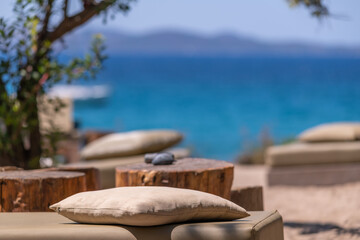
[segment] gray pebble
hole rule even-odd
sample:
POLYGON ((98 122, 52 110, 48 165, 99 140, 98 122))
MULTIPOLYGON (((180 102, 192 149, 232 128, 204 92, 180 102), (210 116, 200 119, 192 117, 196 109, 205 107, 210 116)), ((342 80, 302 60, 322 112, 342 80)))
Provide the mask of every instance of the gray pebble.
POLYGON ((145 163, 152 163, 153 160, 158 153, 147 153, 149 154, 145 154, 145 163))
POLYGON ((168 153, 167 152, 163 153, 158 153, 154 158, 152 161, 152 164, 155 165, 168 165, 172 164, 175 160, 174 155, 172 153, 168 153))

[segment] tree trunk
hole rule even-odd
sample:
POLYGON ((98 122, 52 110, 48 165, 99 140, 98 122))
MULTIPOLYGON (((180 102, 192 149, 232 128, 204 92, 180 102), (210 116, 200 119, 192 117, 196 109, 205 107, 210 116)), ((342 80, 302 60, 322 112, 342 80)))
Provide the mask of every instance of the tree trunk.
MULTIPOLYGON (((19 90, 17 98, 22 108, 23 113, 26 113, 25 120, 24 124, 28 126, 28 129, 21 129, 19 137, 23 140, 19 141, 19 146, 16 147, 23 150, 17 154, 17 162, 19 162, 21 167, 25 169, 35 169, 40 167, 39 162, 41 154, 41 138, 39 122, 38 111, 38 97, 37 99, 38 91, 33 88, 37 85, 33 82, 37 82, 36 80, 23 78, 20 84, 21 86, 19 90)), ((37 68, 37 64, 33 63, 32 67, 35 69, 37 68)))
POLYGON ((6 126, 8 132, 11 139, 15 139, 11 144, 11 152, 2 152, 0 155, 0 166, 16 166, 25 169, 32 169, 39 168, 39 161, 41 154, 41 138, 38 114, 37 100, 35 98, 33 101, 25 99, 21 102, 19 98, 20 105, 23 105, 27 112, 26 124, 30 125, 30 121, 32 124, 30 127, 29 133, 24 136, 23 130, 24 130, 22 126, 6 126))
POLYGON ((35 126, 31 129, 29 136, 30 145, 30 149, 26 150, 26 159, 25 157, 26 164, 25 168, 30 169, 40 168, 39 162, 41 154, 41 138, 39 122, 38 113, 37 100, 34 100, 35 104, 33 104, 31 114, 30 112, 29 119, 30 119, 35 122, 35 126))
POLYGON ((13 166, 14 164, 11 160, 11 158, 7 155, 3 153, 1 153, 0 156, 0 167, 9 166, 13 166))
MULTIPOLYGON (((26 164, 25 158, 24 155, 24 151, 23 142, 19 140, 20 141, 11 142, 11 152, 3 151, 0 155, 0 166, 14 166, 22 168, 25 168, 26 164)), ((11 126, 7 126, 7 131, 12 132, 17 131, 11 126)), ((15 136, 19 139, 21 139, 21 136, 17 135, 15 136)), ((12 133, 8 135, 12 136, 12 133)))

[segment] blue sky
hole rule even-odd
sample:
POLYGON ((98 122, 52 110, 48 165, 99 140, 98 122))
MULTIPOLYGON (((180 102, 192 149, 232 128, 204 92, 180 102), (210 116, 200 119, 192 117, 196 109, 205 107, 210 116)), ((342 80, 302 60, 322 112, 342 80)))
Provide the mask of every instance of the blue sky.
MULTIPOLYGON (((334 0, 326 2, 334 16, 322 21, 312 18, 307 10, 303 8, 290 8, 285 0, 228 0, 224 1, 208 0, 138 0, 133 6, 132 10, 125 16, 118 14, 115 20, 111 20, 104 26, 100 18, 96 19, 87 24, 83 29, 110 30, 126 31, 133 33, 142 33, 168 29, 176 29, 208 35, 223 33, 232 33, 252 37, 263 40, 276 42, 283 41, 312 42, 321 43, 329 45, 360 45, 360 0, 334 0)), ((11 17, 11 4, 15 0, 1 0, 0 16, 11 17)))

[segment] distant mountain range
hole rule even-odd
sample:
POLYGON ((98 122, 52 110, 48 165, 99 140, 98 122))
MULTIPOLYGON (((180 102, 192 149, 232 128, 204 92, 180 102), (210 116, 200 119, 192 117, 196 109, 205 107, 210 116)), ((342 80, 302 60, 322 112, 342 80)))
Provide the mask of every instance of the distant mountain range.
MULTIPOLYGON (((199 35, 178 31, 161 31, 140 35, 129 34, 118 32, 106 32, 102 33, 106 39, 107 52, 111 55, 150 55, 165 56, 169 55, 188 56, 228 56, 232 57, 247 56, 262 56, 281 57, 285 56, 296 57, 352 57, 356 58, 360 57, 360 43, 358 47, 330 46, 326 46, 319 44, 285 42, 279 43, 272 43, 253 39, 248 37, 238 36, 230 34, 223 34, 211 37, 199 35)), ((67 48, 65 53, 70 55, 85 52, 89 44, 91 37, 96 32, 80 32, 82 31, 71 34, 65 40, 67 48)))

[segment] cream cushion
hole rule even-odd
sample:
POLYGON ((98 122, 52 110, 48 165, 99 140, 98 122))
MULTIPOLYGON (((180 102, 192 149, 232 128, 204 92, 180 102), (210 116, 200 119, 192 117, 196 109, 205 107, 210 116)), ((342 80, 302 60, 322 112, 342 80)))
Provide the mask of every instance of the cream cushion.
POLYGON ((167 187, 152 187, 148 186, 144 187, 123 187, 104 190, 84 192, 73 195, 49 207, 60 214, 74 221, 82 223, 107 224, 119 224, 135 226, 152 226, 179 222, 192 221, 223 220, 232 220, 250 216, 243 208, 229 201, 218 196, 203 192, 193 190, 167 187))
POLYGON ((152 152, 157 152, 172 146, 176 144, 182 140, 182 134, 176 131, 170 130, 144 130, 142 131, 134 131, 123 133, 116 133, 107 135, 92 142, 86 146, 84 148, 81 152, 81 157, 87 160, 96 159, 102 159, 120 157, 137 155, 152 152))
POLYGON ((327 164, 334 163, 338 164, 343 163, 347 163, 360 162, 360 141, 354 141, 352 142, 329 142, 315 143, 297 142, 289 144, 269 147, 266 152, 265 160, 267 165, 274 166, 304 165, 323 164, 327 164))
POLYGON ((303 142, 316 142, 339 141, 351 141, 360 140, 360 123, 332 123, 328 124, 323 124, 309 129, 303 132, 299 135, 298 139, 303 142))

